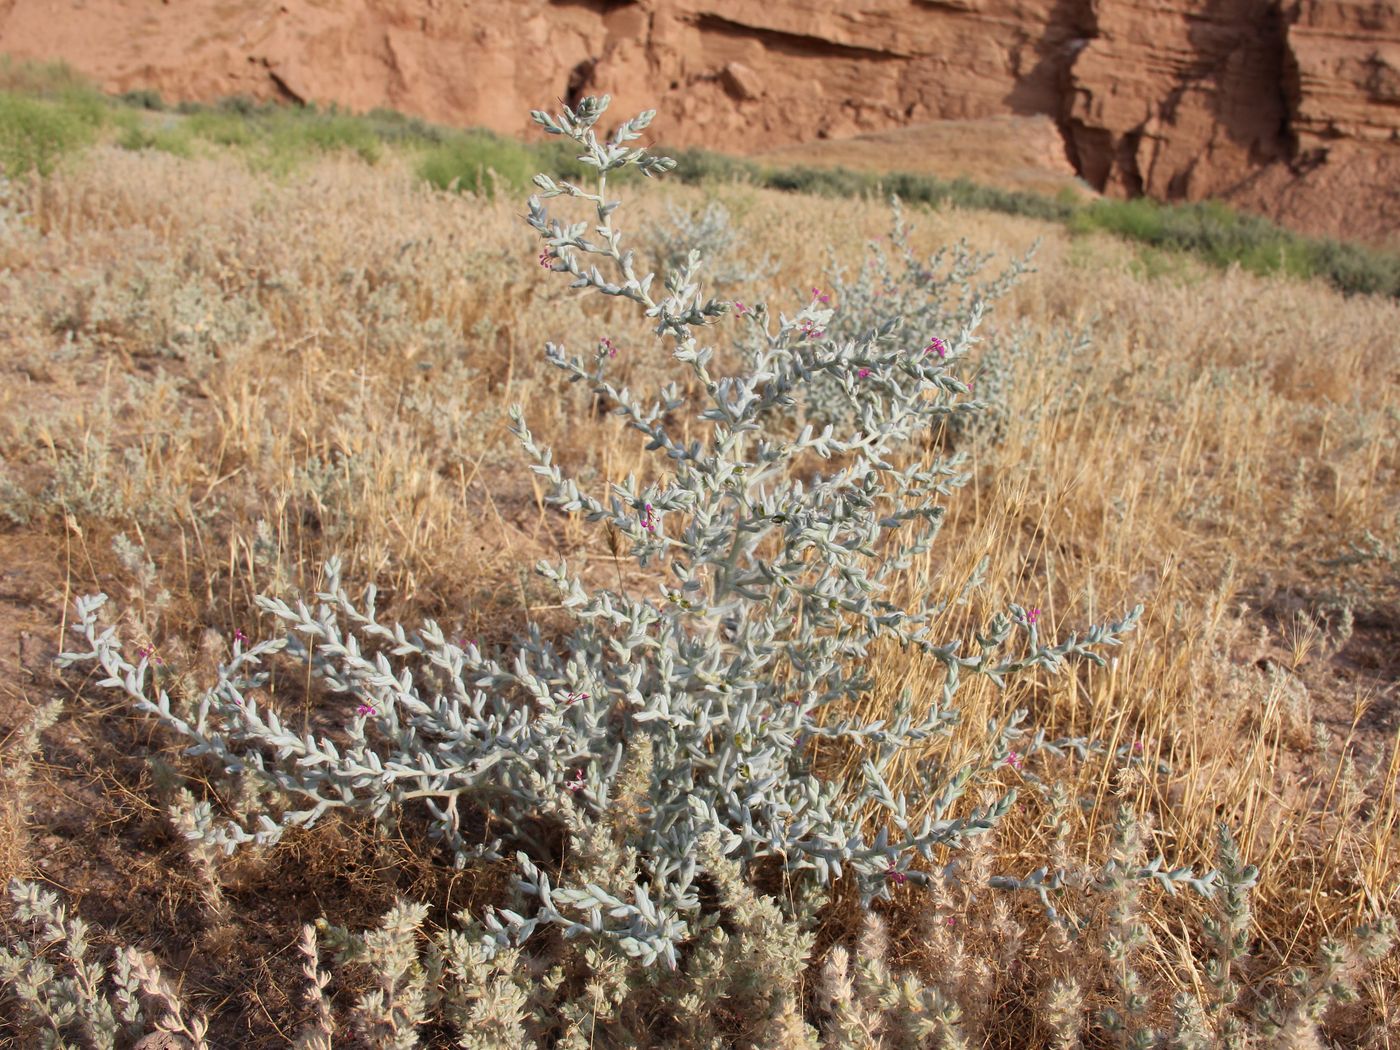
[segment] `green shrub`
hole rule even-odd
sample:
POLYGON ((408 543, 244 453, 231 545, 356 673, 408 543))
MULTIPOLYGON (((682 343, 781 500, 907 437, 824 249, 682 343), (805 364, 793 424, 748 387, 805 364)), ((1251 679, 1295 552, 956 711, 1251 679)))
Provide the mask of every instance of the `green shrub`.
POLYGON ((220 145, 245 147, 251 145, 257 137, 254 126, 250 121, 233 114, 209 110, 199 110, 186 116, 185 127, 191 135, 220 145))
POLYGON ((62 158, 90 141, 102 120, 101 107, 94 111, 80 97, 52 99, 28 97, 10 92, 0 92, 0 167, 9 178, 36 172, 43 177, 50 174, 62 158))
POLYGON ((1306 248, 1306 257, 1312 272, 1327 279, 1336 287, 1347 292, 1384 295, 1400 299, 1400 253, 1373 250, 1357 244, 1341 242, 1331 239, 1319 239, 1309 242, 1306 248))
POLYGON ((960 177, 948 185, 948 199, 959 207, 993 211, 1051 221, 1065 222, 1076 210, 1072 200, 1067 202, 1062 198, 1050 198, 1037 193, 1005 190, 973 183, 960 177))
POLYGON ((412 147, 422 147, 438 144, 446 140, 450 134, 448 130, 417 117, 410 116, 389 108, 375 108, 359 119, 366 123, 380 141, 389 144, 406 145, 412 147))
POLYGON ((382 153, 382 142, 364 118, 333 111, 322 113, 313 110, 281 109, 268 117, 270 151, 273 157, 286 158, 293 162, 306 152, 336 152, 342 150, 352 151, 371 164, 377 162, 382 153))
POLYGON ((417 168, 419 176, 437 188, 479 192, 492 195, 499 184, 513 192, 519 192, 529 185, 537 164, 537 158, 529 148, 513 140, 484 131, 472 130, 452 137, 426 152, 417 168))
POLYGON ((215 103, 214 108, 217 112, 233 114, 244 116, 264 115, 277 107, 275 103, 261 103, 244 95, 234 95, 222 98, 215 103))
POLYGON ((376 163, 382 154, 383 144, 371 123, 360 117, 335 111, 321 112, 312 107, 302 108, 269 107, 253 108, 244 100, 226 100, 214 109, 202 109, 188 114, 185 125, 190 135, 219 145, 243 148, 251 151, 251 159, 258 168, 280 172, 289 171, 308 154, 350 150, 369 163, 376 163))
POLYGON ((767 187, 786 191, 825 196, 848 197, 862 195, 874 188, 874 179, 840 168, 823 169, 799 167, 769 171, 763 181, 767 187))
POLYGON ((127 126, 118 138, 117 143, 121 148, 134 151, 145 150, 154 150, 182 157, 190 157, 193 152, 191 137, 182 126, 171 126, 152 128, 140 123, 134 123, 127 126))
POLYGON ((137 89, 125 92, 118 96, 118 100, 128 106, 158 112, 164 111, 166 106, 159 92, 151 89, 137 89))
POLYGON ((757 165, 741 159, 703 149, 689 148, 670 151, 677 161, 676 177, 682 182, 690 184, 703 184, 715 182, 745 181, 763 185, 763 173, 757 165))
POLYGON ((1224 268, 1232 264, 1254 273, 1325 279, 1342 292, 1400 296, 1400 254, 1354 244, 1305 237, 1277 226, 1266 218, 1236 211, 1217 200, 1165 205, 1145 198, 1124 201, 1103 199, 1075 211, 1069 223, 1073 231, 1105 230, 1158 248, 1190 252, 1224 268))

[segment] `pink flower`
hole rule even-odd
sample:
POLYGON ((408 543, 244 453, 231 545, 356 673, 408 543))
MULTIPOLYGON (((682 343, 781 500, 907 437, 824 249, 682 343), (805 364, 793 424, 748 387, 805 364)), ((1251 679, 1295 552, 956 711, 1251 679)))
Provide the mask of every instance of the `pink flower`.
POLYGON ((137 651, 139 658, 146 660, 157 666, 163 666, 164 662, 159 656, 155 655, 155 648, 154 644, 149 642, 138 646, 137 651))
POLYGON ((1039 608, 1033 608, 1027 612, 1026 619, 1028 624, 1033 626, 1037 624, 1040 613, 1039 608))
POLYGON ((241 629, 235 629, 233 636, 235 643, 247 643, 249 639, 248 638, 241 629))
POLYGON ((585 788, 584 773, 581 768, 576 772, 575 779, 564 781, 564 787, 569 791, 575 793, 585 788))
POLYGON ((581 700, 589 699, 590 694, 586 692, 571 692, 566 695, 566 703, 572 704, 581 700))
POLYGON ((361 717, 372 716, 376 714, 377 710, 373 705, 362 703, 356 709, 357 715, 361 717))
POLYGON ((1142 753, 1143 749, 1143 742, 1140 740, 1135 740, 1132 744, 1132 751, 1136 754, 1142 753))
POLYGON ((829 294, 823 293, 818 287, 813 287, 812 290, 813 299, 823 304, 830 304, 830 298, 829 294))
POLYGON ((1019 770, 1023 767, 1024 760, 1016 751, 1011 750, 1004 761, 1013 768, 1019 770))
POLYGON ((947 352, 946 345, 939 337, 931 337, 929 344, 924 350, 925 355, 935 353, 941 358, 946 358, 947 352))
POLYGON ((553 270, 552 258, 549 249, 541 251, 538 257, 539 265, 543 268, 553 270))
POLYGON ((646 503, 640 521, 642 527, 648 531, 655 532, 656 520, 653 507, 650 503, 646 503))
POLYGON ((604 336, 600 341, 599 351, 600 355, 605 352, 609 358, 615 358, 617 354, 617 348, 613 342, 608 337, 604 336))
POLYGON ((890 861, 884 876, 898 885, 904 884, 907 880, 907 876, 902 872, 897 870, 894 862, 890 861))
POLYGON ((946 925, 950 927, 955 926, 957 922, 956 917, 950 916, 946 918, 946 925))
POLYGON ((733 302, 736 313, 740 315, 743 315, 749 312, 749 308, 742 302, 737 300, 733 302))
POLYGON ((867 378, 871 374, 871 370, 868 368, 860 368, 856 374, 861 378, 867 378))

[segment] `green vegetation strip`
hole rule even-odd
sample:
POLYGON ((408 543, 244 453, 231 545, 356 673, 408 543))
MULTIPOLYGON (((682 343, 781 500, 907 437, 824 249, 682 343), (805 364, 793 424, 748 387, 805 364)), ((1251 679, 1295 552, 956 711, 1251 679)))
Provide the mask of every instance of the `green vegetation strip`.
MULTIPOLYGON (((310 154, 348 150, 374 164, 387 146, 418 153, 417 174, 440 189, 488 194, 524 191, 535 171, 550 170, 565 178, 582 178, 587 171, 559 141, 527 144, 488 131, 450 129, 385 109, 358 116, 312 106, 290 107, 232 98, 210 106, 183 103, 170 115, 157 94, 140 90, 110 100, 62 65, 21 65, 0 57, 0 166, 8 177, 50 173, 63 156, 89 144, 104 125, 117 128, 117 143, 129 149, 156 149, 182 156, 192 155, 197 141, 242 149, 259 168, 285 173, 310 154)), ((1163 204, 1148 199, 1077 201, 1069 193, 1054 197, 905 172, 871 173, 838 168, 775 168, 704 150, 678 150, 676 176, 688 183, 740 182, 774 190, 840 198, 897 195, 907 203, 984 210, 1062 223, 1074 232, 1104 231, 1157 248, 1189 253, 1223 268, 1235 264, 1252 273, 1323 279, 1343 292, 1400 297, 1400 252, 1293 233, 1263 218, 1238 212, 1218 202, 1163 204)))

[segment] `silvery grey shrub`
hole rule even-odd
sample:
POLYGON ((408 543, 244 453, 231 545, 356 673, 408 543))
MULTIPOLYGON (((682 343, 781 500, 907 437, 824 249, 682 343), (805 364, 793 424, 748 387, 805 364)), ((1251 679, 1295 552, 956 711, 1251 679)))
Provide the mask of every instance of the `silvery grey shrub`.
MULTIPOLYGON (((829 298, 834 311, 821 336, 832 349, 872 339, 907 348, 915 340, 928 354, 945 355, 949 333, 977 330, 991 306, 1029 272, 1032 252, 990 277, 980 278, 994 256, 973 251, 964 240, 941 248, 927 258, 918 257, 909 241, 911 230, 898 197, 890 197, 891 223, 888 239, 870 242, 863 264, 849 275, 836 252, 830 249, 830 294, 813 287, 813 296, 829 298)), ((960 371, 977 401, 960 411, 933 419, 934 424, 955 438, 967 431, 990 434, 1005 413, 1006 389, 1010 381, 1007 350, 996 345, 980 348, 973 363, 966 354, 976 338, 963 348, 963 364, 975 363, 976 391, 965 369, 960 371)), ((851 422, 851 406, 837 381, 819 373, 801 392, 803 418, 819 426, 829 422, 839 426, 851 422)), ((1020 343, 1012 337, 1009 349, 1014 357, 1020 343)))
POLYGON ((745 257, 753 255, 727 207, 720 200, 709 200, 702 210, 682 209, 668 202, 666 209, 666 220, 650 232, 650 255, 662 272, 677 270, 685 264, 692 249, 699 250, 707 263, 709 283, 715 287, 748 284, 770 278, 778 268, 770 256, 762 255, 755 261, 747 261, 745 257))
MULTIPOLYGON (((105 595, 79 599, 75 626, 87 647, 61 657, 65 665, 98 664, 102 685, 122 691, 226 772, 262 787, 266 798, 251 830, 200 802, 189 815, 190 834, 231 849, 244 842, 267 844, 335 809, 364 810, 385 821, 406 804, 419 807, 456 863, 515 851, 522 906, 486 914, 483 929, 494 946, 518 945, 541 923, 608 940, 639 961, 674 966, 701 908, 703 837, 714 836, 747 878, 775 869, 823 883, 850 878, 866 905, 897 883, 925 884, 931 876, 910 864, 992 828, 1013 802, 1005 791, 968 804, 1007 759, 1085 745, 1026 732, 1022 711, 987 725, 973 756, 951 764, 926 757, 917 795, 893 791, 886 776, 895 757, 949 735, 959 720, 954 695, 968 674, 1002 683, 1022 671, 1059 671, 1072 657, 1095 661, 1137 623, 1141 610, 1057 642, 1042 637, 1035 612, 1012 603, 970 639, 938 637, 932 628, 947 606, 929 600, 907 609, 889 599, 892 586, 936 541, 948 497, 967 480, 956 457, 901 458, 901 449, 938 418, 978 410, 958 372, 982 314, 976 301, 932 353, 926 331, 908 337, 897 313, 871 330, 825 339, 834 314, 820 291, 791 312, 705 297, 694 250, 654 294, 655 274, 639 274, 614 219, 621 202, 608 197, 608 175, 630 164, 655 177, 675 164, 634 145, 654 115, 650 111, 620 125, 609 141, 596 134, 608 97, 533 118, 548 132, 573 140, 598 176, 593 190, 539 174, 526 217, 543 241, 539 264, 579 288, 634 303, 691 381, 692 399, 674 381, 646 397, 613 382, 606 351, 580 358, 548 343, 545 356, 572 382, 582 382, 659 456, 655 479, 615 482, 607 493, 586 492, 562 473, 515 408, 512 427, 557 508, 610 528, 653 583, 650 594, 592 588, 564 564, 537 566, 575 622, 562 639, 531 623, 513 652, 486 653, 428 621, 414 628, 380 620, 373 585, 353 599, 333 559, 314 601, 259 598, 280 633, 252 644, 238 638, 215 683, 188 707, 172 704, 149 644, 128 660, 116 630, 98 622, 105 595), (555 886, 548 875, 553 837, 564 824, 597 825, 617 804, 620 778, 648 778, 620 845, 639 873, 629 899, 592 884, 555 886), (872 644, 896 642, 942 668, 941 680, 872 721, 840 713, 872 689, 872 644), (343 732, 295 732, 265 699, 274 661, 295 660, 346 706, 343 732), (843 424, 782 434, 773 428, 815 382, 826 382, 848 405, 843 424), (859 748, 864 761, 849 784, 814 771, 812 745, 859 748), (713 344, 739 324, 757 346, 743 371, 725 375, 713 344), (551 215, 544 201, 563 197, 585 207, 590 217, 569 222, 551 215), (683 412, 693 423, 689 440, 678 437, 683 412), (887 826, 869 834, 872 806, 887 826)), ((1044 895, 1044 871, 1004 884, 1044 895)))

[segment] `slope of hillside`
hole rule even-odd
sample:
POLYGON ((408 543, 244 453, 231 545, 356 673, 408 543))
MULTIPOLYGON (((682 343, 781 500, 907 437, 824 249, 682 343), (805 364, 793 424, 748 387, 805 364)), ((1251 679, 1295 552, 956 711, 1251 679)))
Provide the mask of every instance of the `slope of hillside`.
POLYGON ((519 132, 525 110, 586 92, 612 92, 626 109, 656 104, 680 131, 673 144, 700 144, 743 152, 935 122, 1015 115, 1052 119, 1066 161, 1094 188, 1120 195, 1142 192, 1162 200, 1222 197, 1314 233, 1386 239, 1400 231, 1400 144, 1400 13, 1393 2, 1238 0, 873 0, 857 9, 795 0, 717 5, 701 0, 517 0, 446 5, 429 0, 357 0, 332 6, 297 0, 188 0, 155 8, 140 0, 9 0, 0 11, 0 50, 21 57, 66 60, 110 89, 152 88, 172 98, 279 97, 365 109, 388 106, 439 121, 519 132))

